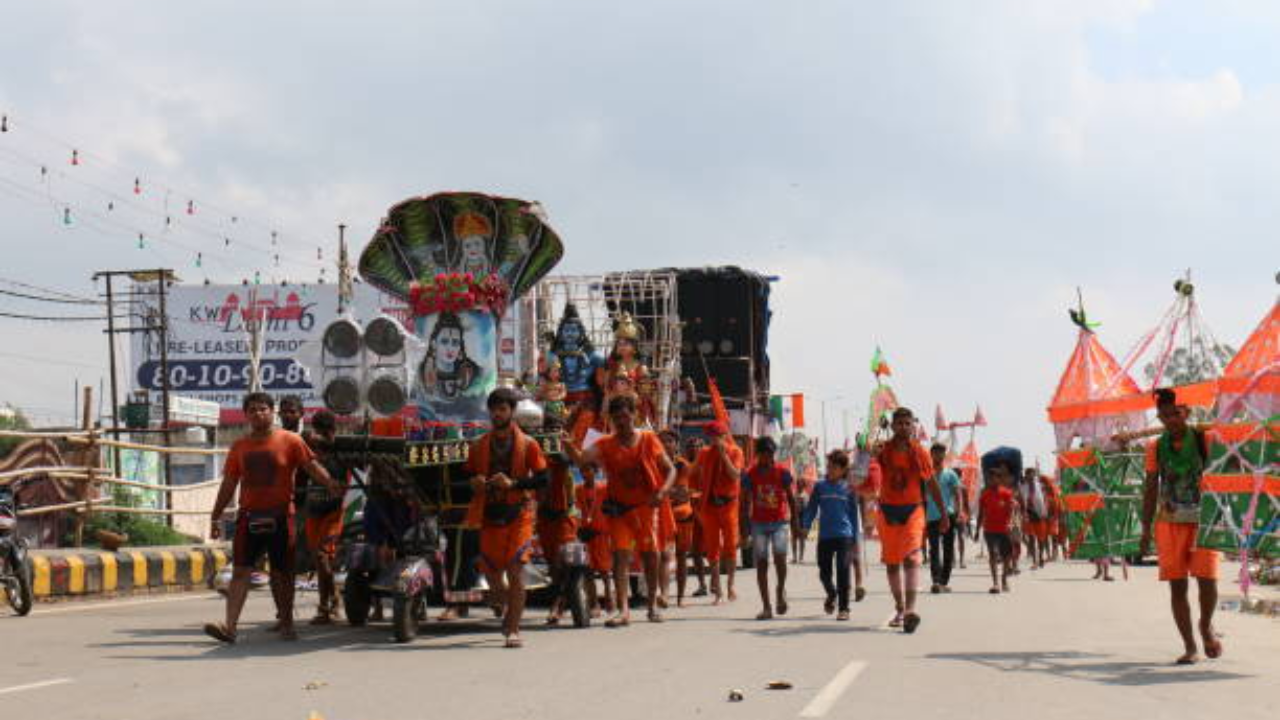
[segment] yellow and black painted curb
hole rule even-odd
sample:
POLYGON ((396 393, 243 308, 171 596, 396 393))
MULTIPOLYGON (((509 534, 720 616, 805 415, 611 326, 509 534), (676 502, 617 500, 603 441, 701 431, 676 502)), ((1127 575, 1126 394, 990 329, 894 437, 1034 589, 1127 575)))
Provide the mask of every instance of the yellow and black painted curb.
POLYGON ((193 547, 187 548, 141 549, 112 552, 79 551, 31 552, 34 574, 33 591, 38 600, 74 596, 108 595, 196 588, 209 585, 214 575, 230 562, 228 552, 223 548, 193 547))

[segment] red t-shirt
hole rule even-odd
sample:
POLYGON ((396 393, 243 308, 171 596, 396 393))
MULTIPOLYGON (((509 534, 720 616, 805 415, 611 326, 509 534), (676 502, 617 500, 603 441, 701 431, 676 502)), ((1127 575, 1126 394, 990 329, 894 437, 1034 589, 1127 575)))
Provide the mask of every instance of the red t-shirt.
POLYGON ((233 443, 226 458, 224 474, 239 480, 239 511, 286 510, 292 514, 295 473, 302 466, 315 459, 314 453, 298 434, 276 428, 266 438, 243 437, 233 443))
POLYGON ((1011 488, 1004 486, 992 486, 983 490, 980 497, 980 506, 983 517, 983 530, 992 533, 1007 533, 1010 529, 1010 525, 1015 505, 1015 497, 1011 488))
POLYGON ((929 454, 919 442, 910 441, 908 451, 899 450, 891 441, 884 446, 877 457, 883 475, 879 498, 880 504, 897 505, 919 504, 924 502, 922 484, 926 479, 934 476, 933 464, 929 454))
POLYGON ((793 485, 793 480, 790 473, 776 465, 766 470, 757 465, 749 469, 744 479, 749 488, 749 494, 751 502, 751 521, 755 523, 774 523, 786 521, 790 518, 789 494, 793 485))
POLYGON ((609 480, 607 497, 619 503, 630 506, 650 504, 654 495, 662 486, 665 480, 660 467, 660 460, 666 453, 657 435, 648 431, 637 431, 638 439, 634 446, 626 447, 613 434, 602 438, 594 446, 598 448, 600 464, 609 480))

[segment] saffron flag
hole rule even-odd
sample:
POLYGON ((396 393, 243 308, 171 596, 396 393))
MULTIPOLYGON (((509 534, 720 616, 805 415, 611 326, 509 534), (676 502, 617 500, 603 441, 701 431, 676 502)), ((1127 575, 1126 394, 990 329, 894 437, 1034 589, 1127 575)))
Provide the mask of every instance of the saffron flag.
POLYGON ((731 427, 730 422, 730 418, 722 395, 714 378, 708 377, 708 385, 713 411, 716 421, 723 423, 726 428, 731 427))
POLYGON ((881 376, 891 376, 892 372, 879 346, 877 346, 874 354, 871 360, 870 367, 871 371, 877 378, 881 376))
POLYGON ((770 398, 771 415, 776 418, 783 429, 790 429, 803 428, 805 423, 804 412, 804 394, 791 394, 789 395, 775 395, 770 398))

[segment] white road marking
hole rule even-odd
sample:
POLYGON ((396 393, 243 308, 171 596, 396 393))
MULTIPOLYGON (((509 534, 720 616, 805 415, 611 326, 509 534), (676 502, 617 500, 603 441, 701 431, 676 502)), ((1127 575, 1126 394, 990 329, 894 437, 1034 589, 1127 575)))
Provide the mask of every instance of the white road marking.
POLYGON ((0 688, 0 695, 20 692, 52 686, 67 684, 74 681, 68 678, 59 678, 50 680, 4 688, 0 688))
POLYGON ((187 594, 168 597, 137 600, 82 604, 76 603, 40 610, 33 611, 31 615, 36 616, 89 611, 106 609, 123 608, 145 605, 188 601, 220 597, 215 593, 199 593, 197 594, 187 594))
POLYGON ((839 671, 836 675, 800 713, 800 717, 807 718, 823 718, 848 687, 866 667, 867 662, 856 660, 849 663, 839 671))

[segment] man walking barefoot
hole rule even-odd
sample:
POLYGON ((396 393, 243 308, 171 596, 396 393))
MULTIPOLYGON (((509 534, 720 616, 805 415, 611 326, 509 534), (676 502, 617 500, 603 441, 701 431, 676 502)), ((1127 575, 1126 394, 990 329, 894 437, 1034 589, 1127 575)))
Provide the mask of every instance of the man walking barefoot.
POLYGON ((1159 579, 1169 582, 1172 614, 1184 644, 1184 653, 1175 661, 1182 666, 1198 662, 1198 651, 1188 594, 1188 577, 1196 578, 1200 608, 1199 629, 1206 656, 1212 659, 1222 656, 1224 646, 1215 633, 1212 621, 1218 598, 1217 581, 1219 572, 1220 552, 1197 547, 1201 479, 1207 460, 1205 437, 1189 425, 1187 407, 1178 404, 1174 390, 1163 389, 1156 392, 1157 416, 1165 430, 1147 449, 1140 553, 1148 553, 1154 530, 1159 562, 1159 579))
POLYGON ((761 596, 762 610, 757 616, 758 621, 772 619, 775 609, 778 615, 785 615, 788 609, 786 586, 789 531, 800 532, 796 525, 798 514, 793 490, 794 481, 790 473, 775 464, 776 444, 770 437, 760 437, 755 442, 756 463, 742 475, 742 485, 751 523, 751 533, 758 588, 761 596), (768 572, 771 555, 778 575, 776 604, 771 606, 768 582, 768 572))
MULTIPOLYGON (((890 623, 890 627, 902 627, 905 633, 913 633, 922 621, 915 608, 919 576, 920 555, 925 533, 925 511, 922 506, 925 490, 941 508, 944 504, 928 452, 915 440, 916 419, 911 410, 901 406, 893 412, 891 427, 893 435, 877 456, 884 477, 880 491, 880 527, 882 560, 887 567, 888 581, 895 601, 896 613, 890 623)), ((940 532, 950 532, 950 519, 944 516, 939 523, 940 532)))

